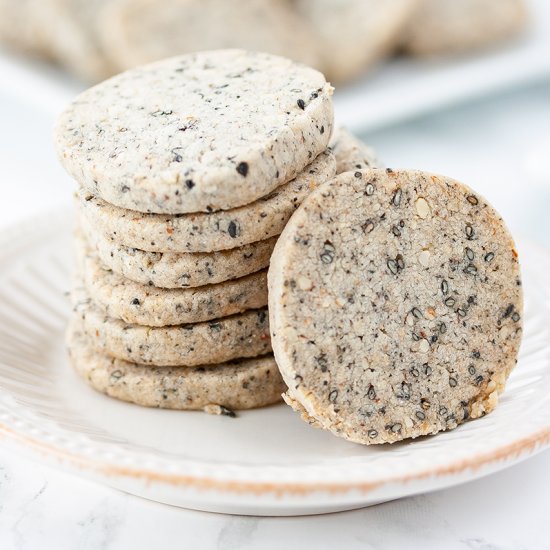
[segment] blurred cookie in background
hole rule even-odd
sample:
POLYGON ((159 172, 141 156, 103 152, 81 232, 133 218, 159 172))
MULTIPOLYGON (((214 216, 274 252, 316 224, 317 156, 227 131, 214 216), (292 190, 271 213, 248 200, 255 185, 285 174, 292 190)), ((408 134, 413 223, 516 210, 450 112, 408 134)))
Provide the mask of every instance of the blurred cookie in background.
POLYGON ((283 56, 320 68, 320 46, 311 30, 291 8, 287 0, 248 0, 244 1, 206 0, 112 0, 102 13, 100 28, 103 47, 119 70, 122 70, 171 56, 197 51, 226 48, 240 48, 252 51, 262 51, 283 56))
POLYGON ((43 23, 43 15, 47 9, 48 0, 0 0, 0 43, 10 50, 46 59, 51 59, 50 33, 43 23))
POLYGON ((425 0, 406 29, 406 36, 403 47, 406 52, 418 55, 456 54, 485 47, 506 39, 517 34, 525 28, 528 18, 527 8, 523 0, 425 0))
POLYGON ((320 68, 332 82, 341 82, 358 77, 371 65, 392 52, 401 41, 403 28, 409 21, 414 11, 420 5, 420 0, 293 0, 293 4, 298 12, 308 23, 322 51, 322 64, 320 68))
POLYGON ((50 30, 50 42, 49 46, 55 59, 73 74, 89 83, 104 80, 118 71, 109 61, 98 40, 98 20, 100 12, 112 0, 42 0, 48 9, 43 9, 43 16, 42 25, 50 30))

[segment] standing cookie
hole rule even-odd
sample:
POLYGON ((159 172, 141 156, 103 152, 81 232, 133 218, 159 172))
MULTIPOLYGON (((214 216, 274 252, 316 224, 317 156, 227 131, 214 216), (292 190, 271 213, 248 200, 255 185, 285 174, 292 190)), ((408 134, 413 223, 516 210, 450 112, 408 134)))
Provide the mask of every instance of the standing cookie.
POLYGON ((493 410, 516 361, 522 333, 522 293, 519 267, 514 243, 501 218, 485 200, 470 189, 452 179, 416 171, 368 170, 344 173, 314 191, 291 218, 275 248, 268 277, 270 322, 273 348, 279 368, 289 388, 288 400, 320 426, 348 440, 363 443, 392 442, 451 429, 470 418, 477 418, 493 410))
POLYGON ((75 179, 94 194, 114 205, 139 211, 174 214, 234 208, 258 199, 294 177, 325 150, 332 130, 333 117, 331 97, 332 89, 321 73, 280 57, 237 50, 220 50, 177 57, 125 72, 82 93, 59 118, 56 133, 56 145, 62 164, 75 179))
POLYGON ((500 41, 516 34, 524 28, 527 20, 527 11, 524 0, 425 0, 406 28, 404 35, 403 47, 406 51, 416 55, 440 55, 464 52, 484 47, 500 41))

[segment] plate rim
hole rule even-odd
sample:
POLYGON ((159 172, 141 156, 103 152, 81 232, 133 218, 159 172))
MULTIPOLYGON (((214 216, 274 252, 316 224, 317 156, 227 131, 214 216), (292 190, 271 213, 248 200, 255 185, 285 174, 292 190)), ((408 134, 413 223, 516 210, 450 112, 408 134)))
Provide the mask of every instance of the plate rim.
MULTIPOLYGON (((475 472, 492 466, 496 472, 517 463, 541 451, 550 445, 550 421, 527 434, 486 452, 481 452, 469 458, 461 458, 436 467, 419 469, 409 474, 389 475, 370 481, 357 480, 329 482, 309 481, 269 481, 233 480, 191 474, 173 473, 164 473, 157 470, 140 467, 109 464, 105 459, 94 459, 87 455, 71 451, 35 438, 12 427, 0 420, 0 444, 9 441, 25 455, 37 459, 41 456, 57 460, 57 465, 61 467, 69 463, 74 469, 111 478, 119 477, 143 482, 147 484, 160 483, 192 489, 211 490, 229 494, 253 494, 257 496, 273 495, 282 496, 305 496, 320 492, 343 494, 358 490, 363 496, 392 484, 399 485, 447 476, 458 476, 470 470, 475 472)), ((10 244, 8 252, 12 252, 22 245, 22 240, 34 235, 41 234, 46 225, 49 234, 58 233, 60 229, 67 226, 67 207, 71 204, 64 200, 59 206, 5 227, 0 238, 0 244, 10 244)), ((536 241, 528 240, 529 245, 539 248, 550 260, 550 251, 536 241)))

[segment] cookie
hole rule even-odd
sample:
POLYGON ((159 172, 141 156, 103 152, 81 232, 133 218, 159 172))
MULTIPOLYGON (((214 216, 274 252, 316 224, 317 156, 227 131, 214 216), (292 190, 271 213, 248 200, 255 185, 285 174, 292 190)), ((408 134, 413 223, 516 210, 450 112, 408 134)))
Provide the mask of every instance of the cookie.
POLYGON ((237 3, 224 0, 164 0, 160 10, 158 0, 114 0, 102 18, 102 37, 104 46, 120 69, 126 69, 161 59, 190 52, 226 48, 240 48, 250 51, 260 51, 285 56, 312 66, 319 66, 319 45, 298 15, 291 9, 287 0, 249 0, 237 3))
POLYGON ((149 252, 117 244, 94 232, 85 221, 81 219, 80 224, 86 239, 103 264, 119 275, 141 284, 170 289, 196 287, 215 284, 237 279, 264 269, 269 265, 270 257, 276 242, 276 237, 224 251, 208 253, 169 253, 149 252))
POLYGON ((247 310, 260 308, 267 305, 267 279, 265 270, 235 280, 217 284, 185 289, 163 289, 137 283, 123 277, 103 267, 96 257, 90 254, 83 254, 81 261, 84 284, 88 294, 99 307, 110 317, 120 319, 127 323, 157 327, 202 322, 243 312, 247 310))
POLYGON ((393 442, 454 428, 468 419, 481 417, 494 409, 516 360, 522 334, 522 292, 519 265, 512 238, 499 215, 484 199, 467 187, 451 179, 417 171, 365 170, 342 174, 310 194, 290 220, 276 245, 268 275, 270 322, 274 355, 289 389, 289 399, 319 426, 359 444, 393 442))
POLYGON ((329 145, 336 159, 336 173, 338 174, 352 170, 353 171, 360 169, 377 168, 383 168, 383 164, 378 158, 374 150, 362 141, 349 132, 345 127, 335 129, 329 145))
POLYGON ((49 11, 49 5, 54 0, 0 0, 0 43, 10 49, 22 53, 48 59, 52 59, 52 51, 51 47, 52 33, 43 23, 44 15, 49 11))
POLYGON ((111 64, 99 43, 97 34, 98 26, 98 15, 104 7, 111 0, 46 0, 47 8, 42 10, 42 25, 49 30, 50 41, 50 47, 56 60, 78 77, 87 82, 95 83, 115 74, 116 70, 111 64))
POLYGON ((57 122, 55 142, 61 163, 73 177, 93 194, 114 205, 143 212, 172 214, 229 209, 253 202, 293 178, 326 149, 333 125, 332 89, 321 73, 283 58, 238 50, 220 50, 176 57, 122 73, 84 92, 62 113, 57 122))
POLYGON ((147 365, 141 365, 112 358, 96 352, 86 339, 77 322, 72 321, 67 334, 67 342, 70 359, 74 368, 95 390, 117 399, 145 406, 169 409, 218 411, 232 416, 231 411, 261 407, 278 402, 286 387, 278 371, 272 355, 232 361, 214 366, 190 368, 186 367, 154 367, 147 365))
POLYGON ((143 214, 113 206, 83 190, 77 194, 77 205, 81 216, 87 220, 88 224, 111 240, 126 246, 158 252, 209 252, 231 249, 279 235, 293 212, 312 189, 335 175, 336 167, 334 157, 330 151, 325 151, 292 181, 276 189, 268 195, 248 205, 225 211, 206 213, 175 215, 143 214))
POLYGON ((519 33, 525 28, 528 19, 527 8, 523 0, 447 0, 425 0, 404 31, 403 47, 406 52, 421 56, 455 54, 478 49, 497 43, 519 33))
POLYGON ((237 358, 254 357, 271 352, 267 312, 266 308, 251 310, 231 316, 198 323, 161 327, 152 327, 128 323, 107 316, 90 298, 83 288, 77 285, 72 291, 72 300, 77 318, 81 319, 83 329, 94 349, 113 357, 142 364, 149 364, 159 366, 194 366, 228 361, 237 358))
POLYGON ((343 82, 360 76, 367 68, 387 54, 400 42, 401 31, 418 5, 419 0, 294 0, 293 5, 315 34, 317 42, 322 46, 323 71, 329 80, 335 82, 343 82))

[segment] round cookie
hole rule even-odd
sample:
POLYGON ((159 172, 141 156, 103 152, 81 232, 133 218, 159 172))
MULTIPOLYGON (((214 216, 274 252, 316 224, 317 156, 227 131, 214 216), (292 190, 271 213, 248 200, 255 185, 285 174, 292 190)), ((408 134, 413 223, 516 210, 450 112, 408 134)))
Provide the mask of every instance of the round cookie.
POLYGON ((141 284, 170 289, 196 287, 215 284, 240 278, 268 267, 277 236, 230 250, 210 253, 169 253, 149 252, 116 244, 93 231, 83 219, 80 224, 87 241, 98 256, 102 263, 119 275, 141 284))
POLYGON ((342 82, 358 77, 371 65, 390 52, 400 40, 401 31, 418 5, 418 0, 294 0, 293 5, 313 31, 322 49, 322 63, 328 79, 334 82, 342 82))
POLYGON ((525 28, 528 17, 527 8, 523 0, 445 0, 425 0, 405 29, 403 45, 404 50, 415 55, 423 56, 453 54, 479 49, 513 36, 525 28))
POLYGON ((334 154, 336 161, 336 173, 338 174, 352 170, 375 168, 384 168, 383 164, 378 158, 375 151, 370 147, 352 134, 345 127, 335 128, 329 146, 334 154))
POLYGON ((272 355, 232 361, 214 366, 190 368, 186 367, 155 367, 127 362, 97 353, 89 344, 77 322, 72 321, 67 332, 67 342, 70 359, 74 368, 95 390, 117 399, 145 406, 170 409, 187 410, 204 410, 209 411, 217 405, 223 413, 232 416, 232 410, 251 409, 279 402, 286 387, 279 373, 272 355))
POLYGON ((516 361, 522 333, 522 292, 519 266, 513 241, 500 216, 484 199, 465 186, 449 178, 416 171, 366 170, 342 174, 318 188, 305 200, 289 222, 276 245, 268 276, 270 324, 275 358, 289 388, 287 397, 315 423, 341 437, 360 443, 394 442, 453 428, 470 418, 477 418, 493 410, 516 361))
POLYGON ((223 48, 240 48, 250 51, 260 51, 284 56, 315 67, 319 66, 319 45, 298 15, 290 8, 288 0, 248 0, 237 4, 223 0, 163 0, 161 10, 157 0, 114 0, 103 15, 101 28, 104 47, 121 70, 184 53, 223 48))
POLYGON ((42 9, 42 25, 49 30, 50 42, 50 47, 56 60, 78 77, 85 81, 94 83, 113 75, 116 71, 107 58, 106 52, 101 48, 98 39, 98 15, 111 0, 46 0, 46 9, 42 9))
POLYGON ((260 308, 267 305, 267 271, 263 270, 233 281, 193 288, 179 289, 163 289, 137 283, 121 276, 103 267, 95 256, 86 255, 82 260, 82 271, 84 283, 88 294, 97 305, 110 317, 120 319, 127 323, 157 327, 202 322, 243 312, 247 310, 260 308))
POLYGON ((10 49, 26 54, 50 60, 53 56, 51 44, 53 36, 50 30, 44 23, 44 18, 48 13, 53 0, 0 0, 0 43, 10 49))
POLYGON ((293 178, 326 149, 333 125, 332 89, 321 73, 280 57, 237 50, 221 50, 191 54, 169 59, 122 73, 84 92, 61 114, 56 125, 55 140, 61 163, 70 174, 93 194, 116 206, 144 212, 174 214, 229 209, 253 202, 293 178))
POLYGON ((76 203, 81 216, 85 218, 90 226, 114 242, 127 246, 157 252, 207 252, 231 249, 279 235, 293 212, 309 192, 320 184, 334 176, 336 172, 336 162, 332 153, 327 150, 321 154, 292 181, 277 188, 268 195, 248 205, 225 211, 205 213, 174 215, 145 214, 113 206, 83 190, 78 191, 76 203))
POLYGON ((120 320, 108 317, 95 305, 84 291, 77 286, 73 289, 72 298, 76 315, 82 320, 82 327, 94 348, 110 356, 137 363, 161 366, 194 366, 228 361, 237 358, 253 357, 269 353, 271 349, 269 334, 268 316, 266 308, 251 310, 231 316, 199 323, 162 327, 152 327, 126 323, 120 320))

